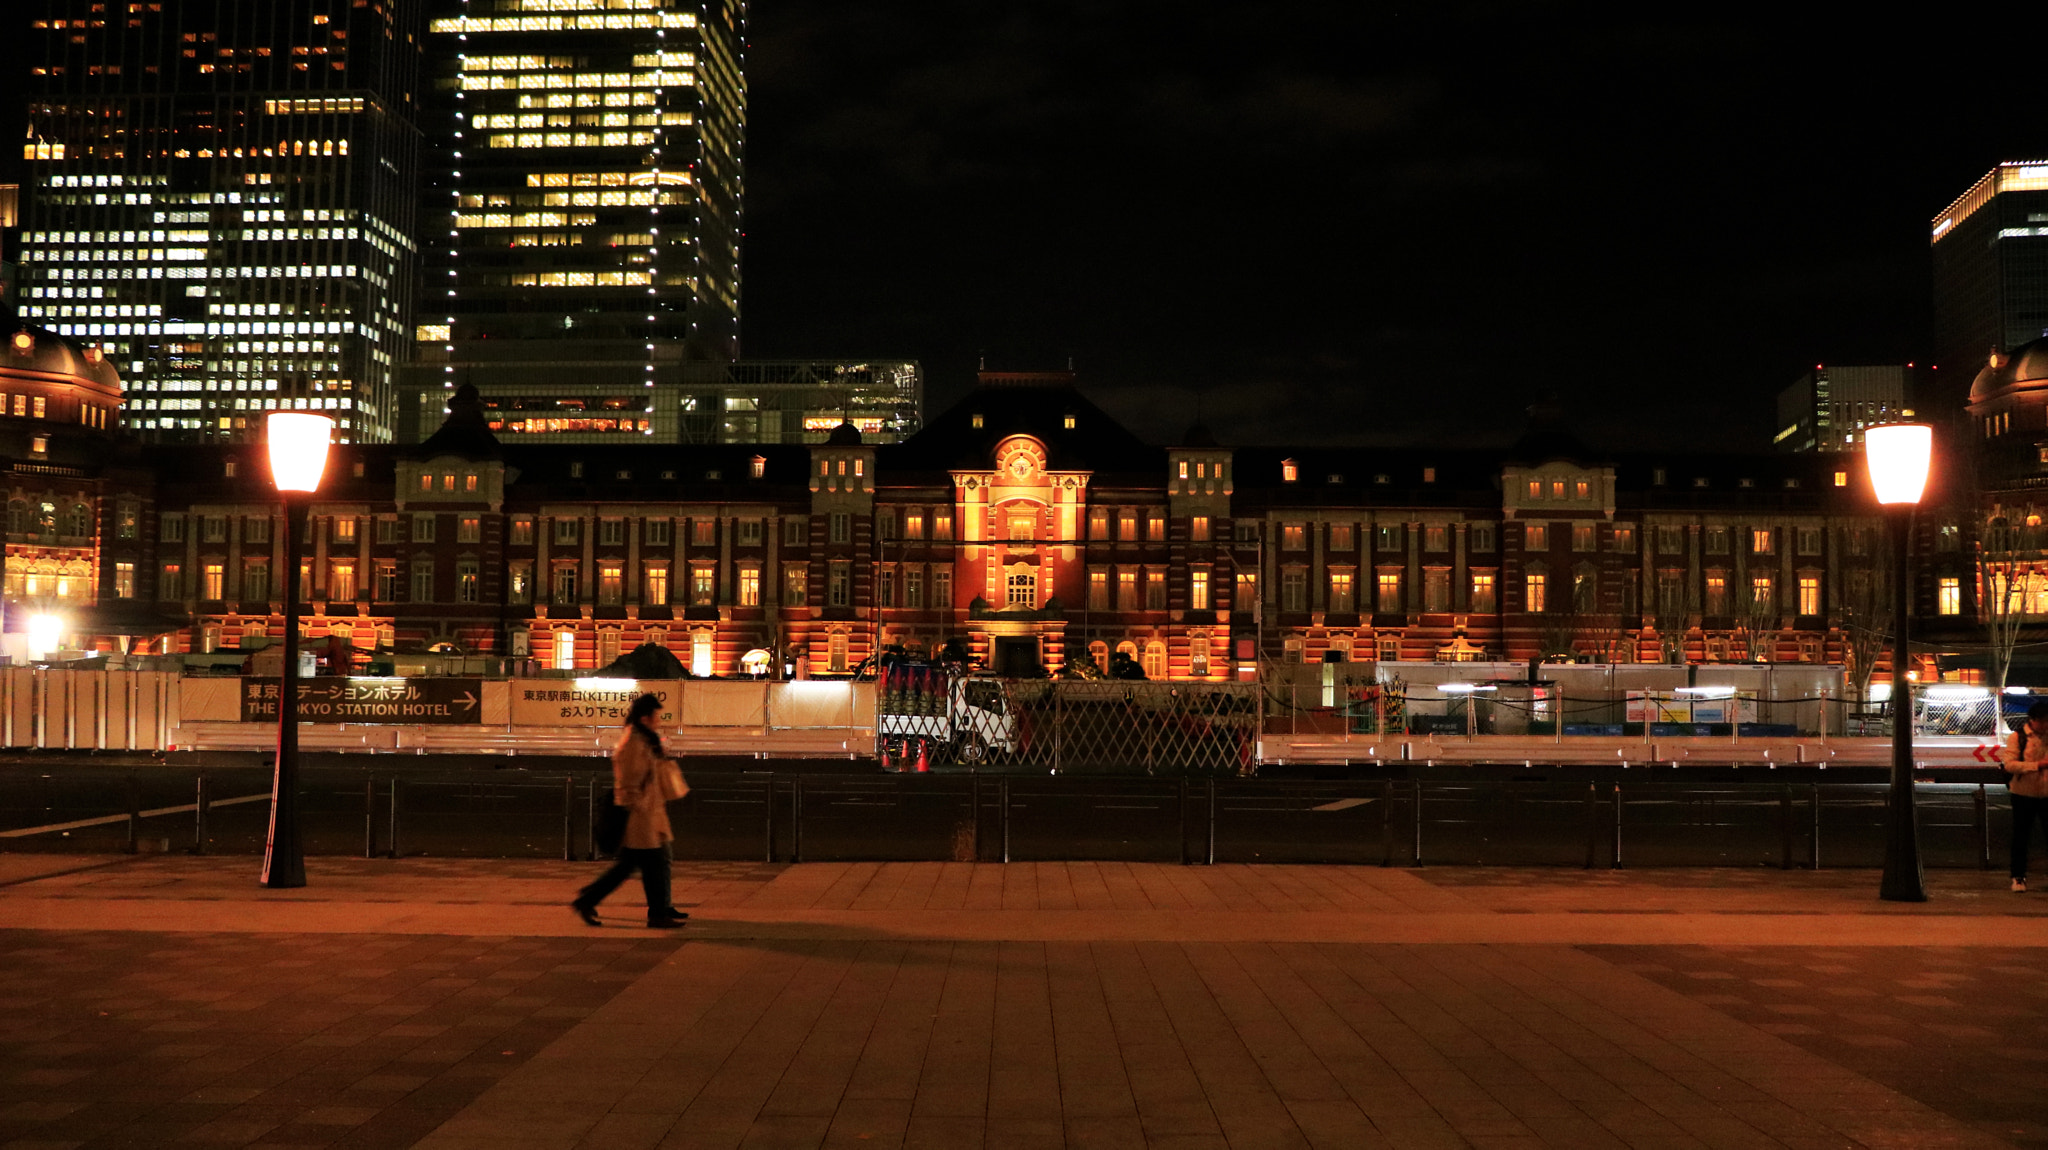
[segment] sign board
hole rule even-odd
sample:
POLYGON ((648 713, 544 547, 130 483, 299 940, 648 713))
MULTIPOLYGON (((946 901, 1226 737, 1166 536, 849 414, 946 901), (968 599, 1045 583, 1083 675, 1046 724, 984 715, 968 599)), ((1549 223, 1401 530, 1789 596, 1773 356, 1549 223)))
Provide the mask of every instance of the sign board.
POLYGON ((1757 719, 1757 701, 1754 694, 1744 692, 1731 697, 1700 697, 1692 703, 1692 720, 1697 723, 1755 723, 1757 719))
MULTIPOLYGON (((304 723, 414 724, 475 724, 481 722, 481 679, 466 678, 317 677, 297 681, 297 716, 304 723)), ((242 678, 240 694, 242 722, 278 721, 279 678, 242 678)))
POLYGON ((1656 723, 1684 723, 1692 721, 1693 710, 1689 697, 1630 690, 1626 692, 1625 721, 1631 723, 1651 722, 1656 723))
POLYGON ((677 722, 683 685, 678 681, 589 678, 582 679, 514 680, 510 685, 510 722, 516 726, 620 726, 633 699, 642 694, 654 694, 662 703, 657 715, 658 726, 673 727, 677 722))

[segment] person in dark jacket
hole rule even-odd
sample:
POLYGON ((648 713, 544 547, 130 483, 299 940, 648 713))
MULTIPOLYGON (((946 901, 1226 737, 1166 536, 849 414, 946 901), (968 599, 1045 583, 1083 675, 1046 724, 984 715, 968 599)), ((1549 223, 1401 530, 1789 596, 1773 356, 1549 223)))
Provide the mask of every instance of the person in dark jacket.
POLYGON ((2011 891, 2025 892, 2030 841, 2037 823, 2048 833, 2048 763, 2048 699, 2032 704, 2022 725, 2011 733, 2000 757, 2008 778, 2008 786, 2012 812, 2010 855, 2011 891))

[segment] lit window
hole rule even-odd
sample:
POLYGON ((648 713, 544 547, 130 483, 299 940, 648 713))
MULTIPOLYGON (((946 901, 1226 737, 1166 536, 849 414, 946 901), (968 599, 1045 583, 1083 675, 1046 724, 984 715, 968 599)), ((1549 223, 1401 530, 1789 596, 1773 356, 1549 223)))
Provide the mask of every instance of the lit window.
POLYGON ((1329 577, 1329 610, 1334 613, 1345 614, 1355 610, 1354 589, 1354 575, 1348 572, 1332 572, 1329 577))
POLYGON ((1299 472, 1297 463, 1291 459, 1282 462, 1282 481, 1291 483, 1298 481, 1299 472))
POLYGON ((1195 571, 1190 573, 1190 609, 1201 611, 1211 609, 1210 596, 1209 571, 1195 571))
POLYGON ((1475 613, 1492 613, 1495 609, 1495 575, 1491 573, 1482 573, 1474 572, 1471 579, 1471 600, 1469 609, 1475 613))
POLYGON ((1526 576, 1525 587, 1525 609, 1531 613, 1541 613, 1546 610, 1547 588, 1547 576, 1541 573, 1532 573, 1526 576))
POLYGON ((1820 614, 1820 603, 1821 589, 1820 578, 1815 575, 1801 575, 1798 580, 1798 614, 1805 616, 1816 616, 1820 614))
MULTIPOLYGON (((1938 591, 1938 614, 1947 616, 1961 615, 1961 591, 1959 577, 1944 577, 1939 580, 1938 591)), ((1804 599, 1806 579, 1802 579, 1801 594, 1804 599)))

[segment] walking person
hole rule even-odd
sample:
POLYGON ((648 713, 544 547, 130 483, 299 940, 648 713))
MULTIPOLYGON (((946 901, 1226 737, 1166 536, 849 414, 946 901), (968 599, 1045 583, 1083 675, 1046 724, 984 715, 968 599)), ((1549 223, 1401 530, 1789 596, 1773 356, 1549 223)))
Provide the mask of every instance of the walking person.
POLYGON ((614 864, 595 881, 581 890, 571 906, 588 925, 601 925, 596 907, 637 869, 646 895, 649 928, 665 929, 682 926, 689 916, 671 906, 671 846, 673 835, 665 804, 688 791, 680 772, 666 755, 653 723, 661 703, 655 695, 642 694, 629 705, 624 728, 612 754, 614 785, 613 803, 630 811, 614 864))
POLYGON ((2008 777, 2008 786, 2012 810, 2011 843, 2011 891, 2025 892, 2030 842, 2037 823, 2048 833, 2048 769, 2048 715, 2048 699, 2032 704, 2022 725, 2011 733, 2000 757, 2008 777))

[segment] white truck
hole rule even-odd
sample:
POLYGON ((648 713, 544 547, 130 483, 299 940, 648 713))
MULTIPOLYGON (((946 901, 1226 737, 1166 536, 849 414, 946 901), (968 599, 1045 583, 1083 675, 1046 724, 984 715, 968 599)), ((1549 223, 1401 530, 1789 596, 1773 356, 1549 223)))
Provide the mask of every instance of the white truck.
POLYGON ((994 678, 963 676, 935 676, 908 676, 898 685, 885 684, 878 700, 877 733, 883 754, 895 761, 917 757, 921 748, 930 761, 979 765, 994 755, 1013 755, 1019 748, 1016 720, 1009 708, 1002 681, 994 678))

